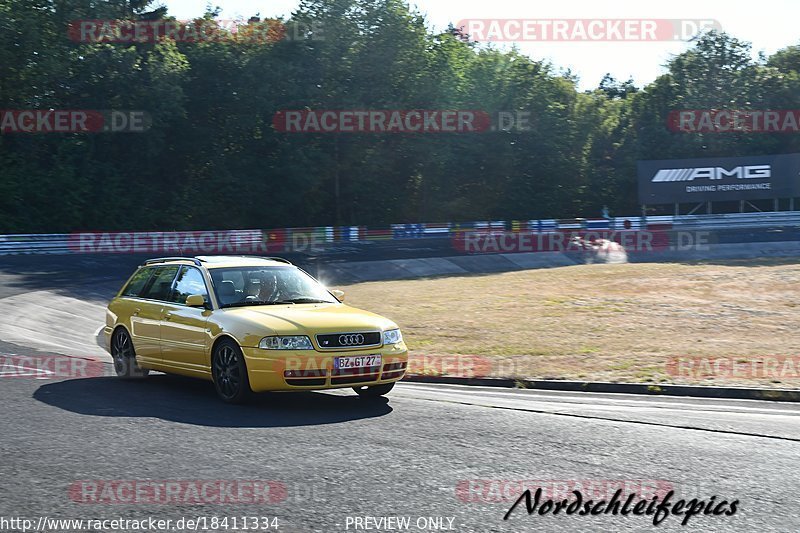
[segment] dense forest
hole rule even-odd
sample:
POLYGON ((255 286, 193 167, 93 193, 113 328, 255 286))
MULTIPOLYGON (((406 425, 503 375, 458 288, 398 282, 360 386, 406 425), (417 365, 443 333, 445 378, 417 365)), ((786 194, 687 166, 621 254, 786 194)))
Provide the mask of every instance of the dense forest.
MULTIPOLYGON (((579 91, 576 78, 556 65, 539 62, 517 52, 472 42, 456 28, 435 34, 423 17, 399 0, 304 0, 289 20, 273 21, 280 36, 267 39, 225 38, 193 41, 165 39, 137 42, 83 42, 70 37, 70 22, 91 19, 156 20, 170 15, 147 0, 0 0, 0 110, 50 109, 145 110, 152 122, 144 133, 6 133, 0 136, 0 232, 56 232, 80 230, 113 230, 262 228, 340 224, 381 225, 389 223, 598 216, 604 204, 614 213, 637 213, 636 160, 800 152, 799 134, 693 134, 670 131, 666 124, 671 111, 683 109, 800 109, 800 46, 790 46, 769 57, 753 59, 750 45, 729 35, 713 33, 698 37, 687 51, 669 60, 666 73, 644 88, 606 76, 595 91, 579 91), (277 112, 303 109, 482 110, 495 118, 500 112, 529 113, 529 127, 471 133, 284 133, 272 125, 277 112)), ((218 13, 209 12, 201 18, 212 22, 218 13)))

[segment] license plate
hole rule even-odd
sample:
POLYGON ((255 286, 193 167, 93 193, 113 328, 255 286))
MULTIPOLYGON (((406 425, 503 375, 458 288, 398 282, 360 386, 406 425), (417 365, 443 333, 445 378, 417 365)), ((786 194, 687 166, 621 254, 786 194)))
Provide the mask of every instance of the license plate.
POLYGON ((380 367, 382 359, 382 355, 367 355, 363 356, 336 357, 334 359, 334 368, 342 370, 351 369, 358 369, 374 367, 380 367))

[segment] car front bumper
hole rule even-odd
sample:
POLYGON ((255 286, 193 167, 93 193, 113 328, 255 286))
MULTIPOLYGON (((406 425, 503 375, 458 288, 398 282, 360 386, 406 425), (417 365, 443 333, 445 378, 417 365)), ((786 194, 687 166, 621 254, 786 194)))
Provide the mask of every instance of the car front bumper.
POLYGON ((368 350, 336 351, 337 352, 264 350, 257 348, 241 348, 244 354, 251 389, 256 392, 287 390, 314 390, 340 388, 389 383, 401 380, 407 370, 408 354, 406 346, 402 344, 398 346, 386 346, 368 350), (381 365, 366 369, 350 369, 345 371, 334 369, 334 357, 381 355, 381 365))

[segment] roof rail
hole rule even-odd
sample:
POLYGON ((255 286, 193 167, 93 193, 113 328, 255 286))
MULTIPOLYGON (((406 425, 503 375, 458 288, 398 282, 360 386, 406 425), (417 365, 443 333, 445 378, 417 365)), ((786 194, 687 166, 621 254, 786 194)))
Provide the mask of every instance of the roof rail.
POLYGON ((279 262, 295 266, 289 260, 279 257, 269 256, 247 255, 239 255, 229 255, 207 256, 199 256, 195 259, 205 262, 213 262, 219 259, 223 260, 226 258, 247 258, 263 260, 269 260, 279 262))
POLYGON ((160 258, 149 259, 143 264, 148 265, 168 262, 175 261, 189 261, 198 266, 202 266, 202 260, 197 258, 183 257, 164 257, 160 258))
POLYGON ((237 255, 231 257, 239 257, 259 259, 276 261, 292 265, 290 261, 284 258, 272 256, 266 256, 244 255, 237 255))

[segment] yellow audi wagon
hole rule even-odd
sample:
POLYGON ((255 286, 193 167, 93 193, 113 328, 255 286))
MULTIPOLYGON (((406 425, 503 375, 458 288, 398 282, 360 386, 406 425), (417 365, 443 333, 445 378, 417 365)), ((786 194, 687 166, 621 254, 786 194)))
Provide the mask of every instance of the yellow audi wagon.
POLYGON ((351 387, 362 397, 384 396, 407 371, 408 352, 397 324, 382 316, 345 305, 342 291, 330 291, 303 270, 283 259, 245 256, 203 256, 150 259, 139 267, 108 305, 104 330, 107 349, 112 357, 117 375, 123 378, 145 378, 151 370, 183 375, 212 381, 220 398, 228 403, 242 403, 253 393, 269 391, 313 390, 351 387))

